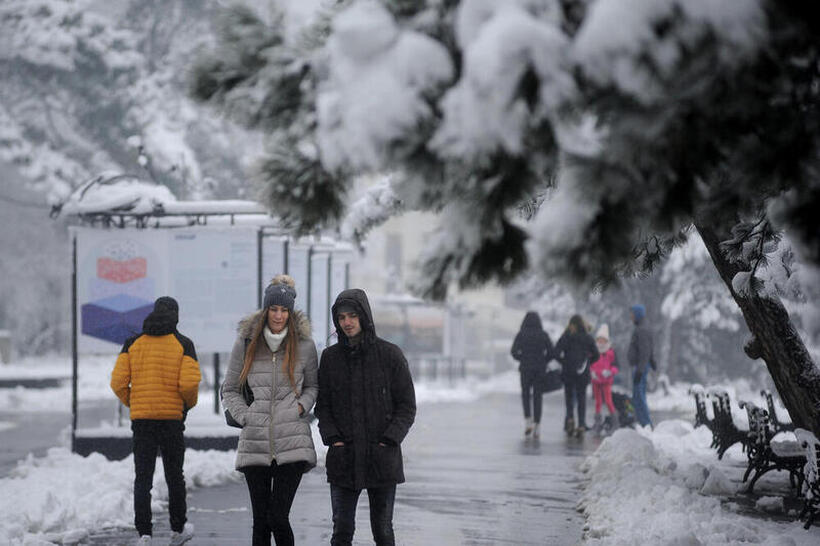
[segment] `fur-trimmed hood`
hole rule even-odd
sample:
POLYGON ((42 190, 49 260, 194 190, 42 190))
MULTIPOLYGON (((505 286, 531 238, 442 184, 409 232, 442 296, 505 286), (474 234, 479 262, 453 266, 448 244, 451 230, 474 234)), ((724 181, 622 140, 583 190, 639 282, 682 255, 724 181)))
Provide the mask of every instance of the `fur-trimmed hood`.
MULTIPOLYGON (((253 339, 259 335, 264 325, 261 315, 267 313, 267 308, 263 308, 245 317, 239 322, 237 330, 242 337, 248 339, 253 339)), ((300 340, 310 340, 312 331, 309 319, 301 310, 292 310, 293 318, 297 326, 297 330, 300 340)))

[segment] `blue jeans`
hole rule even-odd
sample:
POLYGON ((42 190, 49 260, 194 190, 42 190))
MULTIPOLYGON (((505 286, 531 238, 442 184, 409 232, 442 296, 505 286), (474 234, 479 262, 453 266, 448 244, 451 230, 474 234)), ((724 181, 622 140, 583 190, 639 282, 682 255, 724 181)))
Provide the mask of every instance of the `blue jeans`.
MULTIPOLYGON (((647 402, 646 397, 647 373, 643 373, 639 381, 635 381, 636 371, 633 371, 632 380, 633 378, 633 392, 632 401, 637 420, 641 426, 652 425, 647 402)), ((648 365, 646 369, 648 371, 648 365)))
MULTIPOLYGON (((351 545, 355 529, 355 517, 356 509, 361 490, 348 489, 331 484, 331 498, 333 517, 333 531, 330 546, 346 546, 351 545)), ((395 546, 395 541, 392 522, 396 485, 387 487, 367 489, 370 507, 370 520, 374 541, 377 546, 395 546)))

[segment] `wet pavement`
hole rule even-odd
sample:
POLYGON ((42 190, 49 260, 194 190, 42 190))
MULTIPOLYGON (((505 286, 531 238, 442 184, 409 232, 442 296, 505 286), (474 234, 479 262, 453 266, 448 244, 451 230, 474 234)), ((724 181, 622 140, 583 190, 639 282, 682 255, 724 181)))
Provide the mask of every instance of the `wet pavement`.
MULTIPOLYGON (((397 545, 553 545, 576 544, 580 542, 583 518, 575 509, 581 483, 578 467, 585 456, 593 452, 600 441, 588 435, 585 439, 567 439, 562 431, 563 403, 561 392, 544 396, 544 416, 540 441, 524 440, 519 396, 511 394, 492 394, 470 403, 434 403, 420 406, 416 423, 404 444, 406 483, 398 486, 394 520, 397 545)), ((194 524, 196 533, 191 545, 220 546, 250 543, 251 518, 247 491, 243 481, 223 486, 199 489, 188 494, 189 520, 194 524)), ((332 525, 329 492, 323 469, 315 469, 304 477, 293 505, 291 519, 297 544, 312 546, 329 543, 332 525)), ((133 531, 113 530, 98 532, 86 543, 96 545, 134 544, 137 537, 133 531)), ((363 494, 359 503, 355 544, 373 544, 368 518, 367 497, 363 494)), ((154 544, 166 544, 170 533, 166 513, 154 513, 154 544)))

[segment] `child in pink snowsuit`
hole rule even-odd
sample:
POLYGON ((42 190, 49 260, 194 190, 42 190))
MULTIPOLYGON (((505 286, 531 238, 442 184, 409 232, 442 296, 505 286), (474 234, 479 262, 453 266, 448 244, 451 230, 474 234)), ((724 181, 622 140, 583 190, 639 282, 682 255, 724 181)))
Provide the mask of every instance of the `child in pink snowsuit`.
POLYGON ((612 398, 612 388, 614 377, 618 372, 614 350, 611 346, 609 336, 609 329, 607 324, 602 324, 596 334, 596 342, 600 355, 598 359, 591 366, 591 379, 595 404, 595 423, 597 427, 601 422, 601 410, 602 402, 605 402, 613 420, 617 419, 616 413, 612 398))

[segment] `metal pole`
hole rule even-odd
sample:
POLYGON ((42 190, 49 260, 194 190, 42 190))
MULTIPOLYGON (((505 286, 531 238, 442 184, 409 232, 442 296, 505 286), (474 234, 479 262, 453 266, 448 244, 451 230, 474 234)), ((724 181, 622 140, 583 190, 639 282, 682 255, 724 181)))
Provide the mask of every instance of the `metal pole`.
POLYGON ((220 409, 220 353, 213 353, 214 381, 214 411, 218 416, 220 409))
POLYGON ((77 328, 78 324, 77 315, 77 249, 76 232, 74 232, 72 242, 72 262, 71 291, 72 311, 71 315, 72 335, 72 417, 71 440, 71 451, 76 453, 76 434, 78 415, 78 349, 77 328))
POLYGON ((263 301, 263 296, 262 292, 264 287, 262 278, 263 274, 263 228, 260 228, 257 234, 257 298, 258 300, 257 307, 261 309, 263 301))
POLYGON ((309 246, 308 250, 307 261, 307 297, 306 312, 309 319, 311 318, 311 298, 312 272, 312 268, 313 246, 309 246))
POLYGON ((333 319, 331 310, 333 299, 332 292, 332 278, 333 272, 332 268, 333 256, 332 252, 328 254, 327 281, 327 291, 326 308, 328 312, 326 344, 326 346, 333 332, 333 319))

